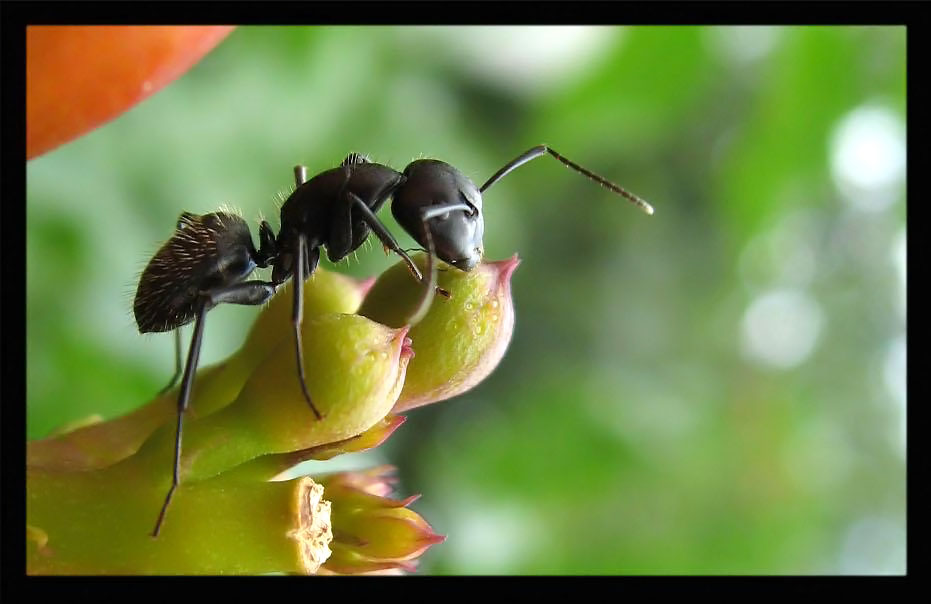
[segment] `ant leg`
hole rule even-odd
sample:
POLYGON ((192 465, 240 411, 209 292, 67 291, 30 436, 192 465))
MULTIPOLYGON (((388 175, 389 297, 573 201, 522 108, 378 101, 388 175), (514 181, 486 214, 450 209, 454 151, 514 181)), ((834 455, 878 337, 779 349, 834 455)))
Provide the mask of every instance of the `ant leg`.
POLYGON ((306 166, 301 165, 297 165, 294 167, 295 183, 297 187, 299 187, 308 180, 308 170, 306 166))
MULTIPOLYGON (((368 206, 356 195, 350 191, 347 191, 347 195, 357 210, 361 213, 361 217, 372 230, 384 245, 397 254, 404 260, 413 276, 421 283, 427 283, 428 277, 422 274, 419 269, 409 256, 399 245, 393 236, 387 229, 378 219, 368 206)), ((442 288, 436 287, 434 282, 435 292, 448 298, 450 297, 449 292, 442 288)), ((463 204, 466 209, 471 209, 463 204)), ((430 262, 428 253, 428 264, 430 262)))
POLYGON ((442 291, 436 286, 437 276, 437 268, 435 260, 435 246, 433 242, 432 233, 428 223, 429 220, 455 210, 471 211, 471 207, 465 204, 457 203, 426 207, 421 209, 421 220, 427 246, 425 287, 418 303, 408 321, 409 325, 414 325, 421 321, 429 309, 433 299, 434 291, 442 291))
POLYGON ((168 506, 179 483, 181 449, 184 414, 189 404, 194 375, 198 363, 203 335, 206 311, 221 303, 234 303, 248 305, 258 305, 263 303, 273 295, 276 289, 274 284, 261 281, 249 281, 207 291, 202 294, 202 300, 197 309, 194 330, 178 398, 175 449, 172 484, 167 494, 151 537, 158 537, 168 506))
POLYGON ((161 525, 174 492, 179 484, 179 477, 183 419, 189 401, 194 371, 199 357, 204 326, 204 320, 207 309, 207 303, 205 299, 199 304, 196 316, 194 330, 179 394, 177 413, 177 422, 172 484, 165 498, 152 534, 153 539, 159 535, 161 525))
POLYGON ((303 284, 305 277, 305 272, 311 273, 315 270, 319 257, 319 248, 313 249, 313 258, 308 258, 307 243, 304 235, 299 233, 296 257, 296 267, 292 278, 294 297, 292 319, 295 337, 298 374, 303 396, 318 420, 322 419, 322 416, 313 403, 307 389, 302 350, 301 329, 303 310, 303 284), (305 266, 305 260, 309 261, 305 266))
POLYGON ((530 149, 509 162, 499 170, 478 189, 483 193, 494 184, 510 172, 530 161, 547 153, 568 167, 578 172, 615 193, 624 197, 639 207, 648 214, 654 214, 652 206, 644 200, 630 192, 568 159, 546 145, 539 145, 530 149))
POLYGON ((182 371, 182 365, 181 358, 182 354, 181 347, 181 327, 179 327, 174 330, 175 342, 175 356, 176 364, 175 371, 168 384, 158 392, 157 396, 161 396, 167 392, 177 383, 182 371))
POLYGON ((399 245, 393 236, 387 229, 378 219, 364 201, 351 191, 346 191, 346 194, 351 202, 360 213, 361 217, 372 230, 382 243, 392 251, 401 256, 416 279, 422 282, 424 278, 419 269, 413 261, 399 245))

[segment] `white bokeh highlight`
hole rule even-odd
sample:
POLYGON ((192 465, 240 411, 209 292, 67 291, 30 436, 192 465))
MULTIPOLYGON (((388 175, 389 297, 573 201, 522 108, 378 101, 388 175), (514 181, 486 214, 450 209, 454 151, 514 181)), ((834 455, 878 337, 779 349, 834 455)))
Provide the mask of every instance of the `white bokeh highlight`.
POLYGON ((457 567, 470 574, 508 574, 518 571, 516 565, 524 561, 538 545, 540 535, 539 528, 543 523, 534 512, 523 506, 497 503, 492 505, 488 500, 458 507, 451 516, 456 523, 448 529, 449 538, 446 543, 450 557, 457 567))
POLYGON ((405 37, 422 36, 433 46, 448 54, 453 62, 473 77, 516 94, 537 94, 556 86, 565 85, 568 81, 584 77, 596 60, 606 56, 606 50, 624 36, 625 30, 619 27, 593 26, 492 26, 488 27, 434 27, 405 30, 405 37))
POLYGON ((763 293, 751 302, 744 314, 741 326, 741 336, 742 352, 746 358, 763 366, 776 369, 788 369, 800 365, 810 356, 820 336, 823 320, 823 314, 819 305, 814 299, 802 290, 787 288, 780 288, 763 293))
POLYGON ((897 200, 904 184, 906 173, 906 142, 905 125, 897 114, 886 108, 879 106, 864 105, 853 110, 842 119, 832 136, 830 146, 830 162, 834 181, 844 200, 859 209, 866 211, 882 211, 897 200))

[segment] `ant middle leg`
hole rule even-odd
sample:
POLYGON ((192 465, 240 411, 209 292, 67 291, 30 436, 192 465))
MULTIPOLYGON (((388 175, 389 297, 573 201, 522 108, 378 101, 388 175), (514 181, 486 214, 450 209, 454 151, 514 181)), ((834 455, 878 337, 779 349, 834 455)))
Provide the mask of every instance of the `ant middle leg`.
POLYGON ((314 272, 319 261, 320 249, 316 247, 308 252, 306 237, 301 233, 298 237, 298 247, 296 255, 296 266, 292 277, 294 298, 293 305, 292 320, 295 337, 296 355, 299 381, 304 398, 319 421, 323 417, 313 403, 307 388, 302 349, 301 329, 303 312, 303 285, 305 278, 314 272))

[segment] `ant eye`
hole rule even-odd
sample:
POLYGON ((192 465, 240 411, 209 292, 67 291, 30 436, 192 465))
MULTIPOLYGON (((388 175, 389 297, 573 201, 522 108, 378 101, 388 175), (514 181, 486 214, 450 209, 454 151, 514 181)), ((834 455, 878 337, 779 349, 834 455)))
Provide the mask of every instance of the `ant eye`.
POLYGON ((469 199, 462 190, 459 190, 459 194, 461 201, 465 204, 470 208, 468 216, 473 219, 479 212, 478 207, 473 203, 469 199))

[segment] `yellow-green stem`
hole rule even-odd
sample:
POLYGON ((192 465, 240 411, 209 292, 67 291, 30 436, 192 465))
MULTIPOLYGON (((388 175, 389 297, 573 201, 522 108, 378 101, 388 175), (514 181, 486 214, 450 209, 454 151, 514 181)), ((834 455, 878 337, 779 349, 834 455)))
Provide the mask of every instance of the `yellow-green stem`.
POLYGON ((112 470, 93 472, 55 472, 34 469, 27 471, 27 573, 32 574, 244 574, 306 571, 296 531, 301 525, 301 503, 306 501, 307 479, 278 482, 259 482, 239 479, 234 471, 194 485, 181 485, 173 499, 170 522, 166 522, 158 539, 150 536, 158 508, 164 495, 161 485, 154 484, 145 476, 135 475, 126 468, 118 476, 112 470))

